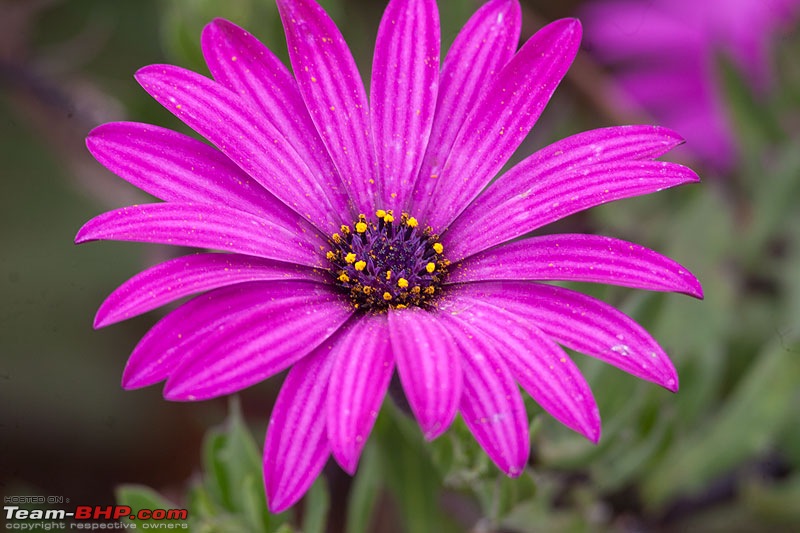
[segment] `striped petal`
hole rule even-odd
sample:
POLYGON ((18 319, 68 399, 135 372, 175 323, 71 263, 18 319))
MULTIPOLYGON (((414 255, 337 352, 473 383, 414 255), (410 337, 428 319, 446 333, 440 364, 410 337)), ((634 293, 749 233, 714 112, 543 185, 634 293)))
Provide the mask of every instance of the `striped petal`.
POLYGON ((109 170, 138 188, 162 200, 170 202, 194 202, 225 206, 244 211, 289 226, 298 224, 299 216, 250 177, 221 152, 205 143, 174 131, 146 124, 129 122, 116 122, 104 124, 92 130, 86 140, 87 147, 94 157, 109 170))
MULTIPOLYGON (((187 343, 181 345, 181 361, 169 377, 164 389, 165 398, 173 400, 202 400, 238 391, 257 383, 285 369, 308 353, 341 327, 354 310, 326 285, 300 281, 290 282, 255 282, 219 289, 196 298, 217 312, 210 319, 215 327, 200 334, 184 325, 179 325, 171 330, 166 340, 174 342, 176 330, 187 343), (241 305, 252 300, 252 294, 242 295, 246 290, 260 294, 262 300, 251 305, 241 305), (229 310, 241 308, 247 309, 239 314, 229 310)), ((189 326, 197 326, 199 319, 191 320, 189 326)))
POLYGON ((308 355, 296 363, 288 373, 272 411, 265 441, 263 460, 263 470, 265 489, 270 512, 279 513, 294 505, 306 492, 323 469, 331 452, 326 432, 328 385, 334 358, 332 352, 340 337, 335 334, 308 355))
POLYGON ((320 6, 312 0, 278 0, 277 3, 286 33, 289 55, 299 88, 314 123, 359 212, 370 213, 375 209, 377 187, 375 183, 376 166, 370 129, 369 106, 363 83, 347 44, 335 24, 320 6))
POLYGON ((504 358, 511 372, 522 387, 541 407, 564 425, 584 435, 595 444, 600 438, 600 421, 599 412, 590 389, 577 367, 560 347, 547 335, 523 316, 515 314, 495 305, 493 300, 476 298, 466 293, 459 293, 442 305, 442 312, 454 314, 461 320, 493 341, 494 345, 504 358))
POLYGON ((283 202, 326 233, 334 232, 343 221, 323 184, 319 182, 294 146, 269 122, 261 119, 260 113, 255 112, 251 105, 223 86, 192 71, 169 65, 150 65, 139 70, 135 78, 151 96, 190 127, 210 141, 242 169, 283 202))
POLYGON ((514 242, 473 255, 460 263, 447 279, 451 283, 491 280, 557 280, 593 282, 625 286, 650 290, 679 292, 700 298, 704 295, 699 281, 684 267, 672 260, 640 245, 607 237, 581 234, 562 234, 536 237, 514 242))
POLYGON ((455 219, 501 169, 530 131, 575 57, 580 42, 581 30, 579 22, 574 19, 564 19, 552 23, 539 30, 501 71, 468 116, 452 147, 432 195, 421 199, 420 214, 437 231, 443 230, 455 219))
POLYGON ((94 327, 99 328, 133 317, 193 294, 243 282, 294 279, 324 282, 321 272, 295 265, 236 254, 196 254, 170 260, 145 270, 128 280, 113 292, 101 305, 95 318, 94 327))
POLYGON ((471 299, 491 299, 493 304, 534 323, 557 342, 569 348, 597 358, 637 377, 657 384, 673 392, 678 390, 678 376, 668 356, 657 342, 636 322, 610 305, 583 294, 563 288, 528 282, 485 282, 465 284, 458 289, 471 299))
POLYGON ((376 419, 390 382, 394 369, 394 363, 389 336, 389 328, 386 315, 366 315, 358 320, 336 345, 333 351, 335 361, 330 380, 327 405, 328 413, 328 436, 333 456, 347 473, 354 475, 358 460, 376 419))
POLYGON ((432 440, 448 429, 456 414, 462 392, 461 352, 453 340, 446 326, 437 319, 435 314, 416 308, 389 311, 389 325, 392 347, 395 357, 399 376, 409 404, 427 440, 432 440))
POLYGON ((341 180, 315 128, 293 76, 280 60, 265 46, 248 32, 232 23, 222 19, 215 19, 204 28, 201 43, 204 57, 215 80, 251 103, 260 110, 264 118, 274 125, 296 151, 326 191, 332 206, 340 213, 350 213, 353 220, 356 214, 350 211, 349 200, 341 180))
POLYGON ((376 151, 380 189, 381 208, 401 210, 413 187, 430 134, 438 92, 440 43, 439 15, 435 0, 392 0, 384 13, 378 32, 373 62, 370 94, 372 129, 376 151))
POLYGON ((651 126, 625 126, 593 130, 572 136, 538 151, 505 173, 468 207, 450 227, 443 238, 451 259, 455 261, 521 235, 576 212, 618 199, 654 192, 685 183, 699 181, 697 175, 687 168, 675 164, 648 160, 662 155, 682 142, 681 138, 669 129, 651 126))
POLYGON ((462 353, 463 389, 459 409, 467 426, 486 453, 505 474, 514 477, 520 475, 528 461, 530 446, 527 418, 524 405, 516 383, 502 357, 488 339, 459 320, 457 315, 441 313, 440 318, 447 326, 462 353))
POLYGON ((166 203, 135 205, 104 213, 88 221, 79 231, 75 239, 76 244, 96 240, 111 240, 158 243, 220 250, 251 255, 314 267, 325 266, 322 251, 329 245, 315 232, 302 229, 289 229, 244 212, 217 205, 178 203, 166 203))
MULTIPOLYGON (((432 193, 445 161, 468 115, 497 74, 513 56, 518 46, 521 24, 521 12, 518 0, 492 0, 481 7, 469 20, 457 36, 447 53, 441 69, 440 84, 430 139, 419 174, 412 202, 417 203, 432 193)), ((408 205, 408 211, 418 213, 414 205, 408 205)))

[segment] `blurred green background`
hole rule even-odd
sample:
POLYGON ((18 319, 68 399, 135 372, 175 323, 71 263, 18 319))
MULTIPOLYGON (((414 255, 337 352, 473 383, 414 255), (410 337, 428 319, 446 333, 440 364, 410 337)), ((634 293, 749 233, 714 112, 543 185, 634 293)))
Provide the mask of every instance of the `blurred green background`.
MULTIPOLYGON (((149 485, 174 502, 185 502, 187 487, 218 502, 195 513, 197 531, 244 531, 303 525, 305 530, 334 531, 795 531, 800 530, 800 175, 800 71, 800 39, 794 31, 779 37, 777 82, 767 95, 755 95, 735 68, 723 69, 723 94, 743 149, 734 173, 721 177, 693 161, 704 183, 593 209, 546 230, 594 232, 631 240, 668 254, 691 269, 703 282, 707 300, 584 285, 579 287, 629 312, 661 342, 679 369, 682 389, 676 396, 577 354, 576 358, 594 391, 604 420, 602 441, 596 447, 553 421, 530 402, 533 451, 531 469, 513 482, 499 474, 459 424, 433 445, 423 445, 415 426, 387 402, 354 480, 332 465, 296 515, 244 519, 241 506, 219 491, 224 477, 245 470, 260 480, 260 446, 280 377, 251 388, 239 399, 246 426, 232 422, 203 441, 205 432, 226 418, 227 400, 178 405, 161 399, 158 387, 125 393, 118 384, 129 351, 164 310, 99 331, 90 329, 94 312, 110 290, 141 269, 182 251, 164 247, 117 243, 71 244, 78 227, 99 212, 146 199, 144 195, 96 164, 82 145, 86 133, 101 122, 128 119, 188 130, 141 91, 131 75, 142 65, 168 61, 206 73, 199 51, 200 30, 216 15, 241 24, 282 55, 286 44, 271 0, 0 0, 0 240, 0 492, 4 495, 62 495, 84 504, 110 504, 120 483, 149 485), (215 454, 227 446, 249 452, 215 454)), ((519 155, 559 138, 590 128, 650 119, 614 107, 607 92, 614 79, 587 53, 581 55, 519 155)), ((323 3, 340 25, 364 72, 368 72, 374 39, 384 2, 329 0, 323 3)), ((529 1, 524 2, 523 39, 548 20, 575 13, 581 2, 529 1)), ((479 2, 440 1, 444 41, 448 45, 479 2)), ((157 496, 140 489, 127 489, 123 501, 157 496)))

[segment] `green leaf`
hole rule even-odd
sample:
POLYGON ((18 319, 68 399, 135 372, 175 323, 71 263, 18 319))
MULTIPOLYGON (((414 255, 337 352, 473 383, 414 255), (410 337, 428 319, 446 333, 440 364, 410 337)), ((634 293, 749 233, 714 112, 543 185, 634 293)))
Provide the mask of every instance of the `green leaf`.
POLYGON ((325 480, 322 478, 318 478, 310 489, 305 498, 305 513, 303 517, 303 533, 324 533, 330 504, 330 499, 325 480))
MULTIPOLYGON (((122 485, 116 488, 115 493, 117 503, 130 507, 134 513, 144 509, 152 510, 157 509, 177 509, 176 505, 151 488, 140 485, 131 484, 127 485, 122 485)), ((135 523, 154 522, 160 522, 155 520, 136 520, 135 523)), ((129 521, 126 517, 124 520, 129 521)))

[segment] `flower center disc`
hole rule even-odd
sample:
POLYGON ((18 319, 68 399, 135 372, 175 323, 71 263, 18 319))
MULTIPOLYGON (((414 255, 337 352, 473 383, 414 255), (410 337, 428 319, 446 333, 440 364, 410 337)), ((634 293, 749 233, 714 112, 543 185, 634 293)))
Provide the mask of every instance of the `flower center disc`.
POLYGON ((412 306, 427 307, 438 293, 450 262, 443 257, 443 247, 430 227, 420 230, 417 220, 405 213, 397 221, 391 211, 377 210, 375 221, 368 221, 365 215, 359 215, 359 220, 351 227, 343 224, 340 233, 334 233, 329 240, 332 249, 326 253, 336 285, 347 292, 354 307, 361 310, 383 311, 391 307, 400 309, 412 306))

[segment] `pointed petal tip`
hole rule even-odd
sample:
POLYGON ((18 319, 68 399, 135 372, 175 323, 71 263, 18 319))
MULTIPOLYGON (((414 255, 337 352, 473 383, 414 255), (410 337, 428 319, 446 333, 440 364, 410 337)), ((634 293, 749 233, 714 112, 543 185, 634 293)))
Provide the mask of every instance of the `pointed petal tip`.
POLYGON ((332 454, 338 465, 350 476, 354 476, 357 470, 359 454, 357 453, 349 453, 345 454, 342 450, 334 450, 332 454))

